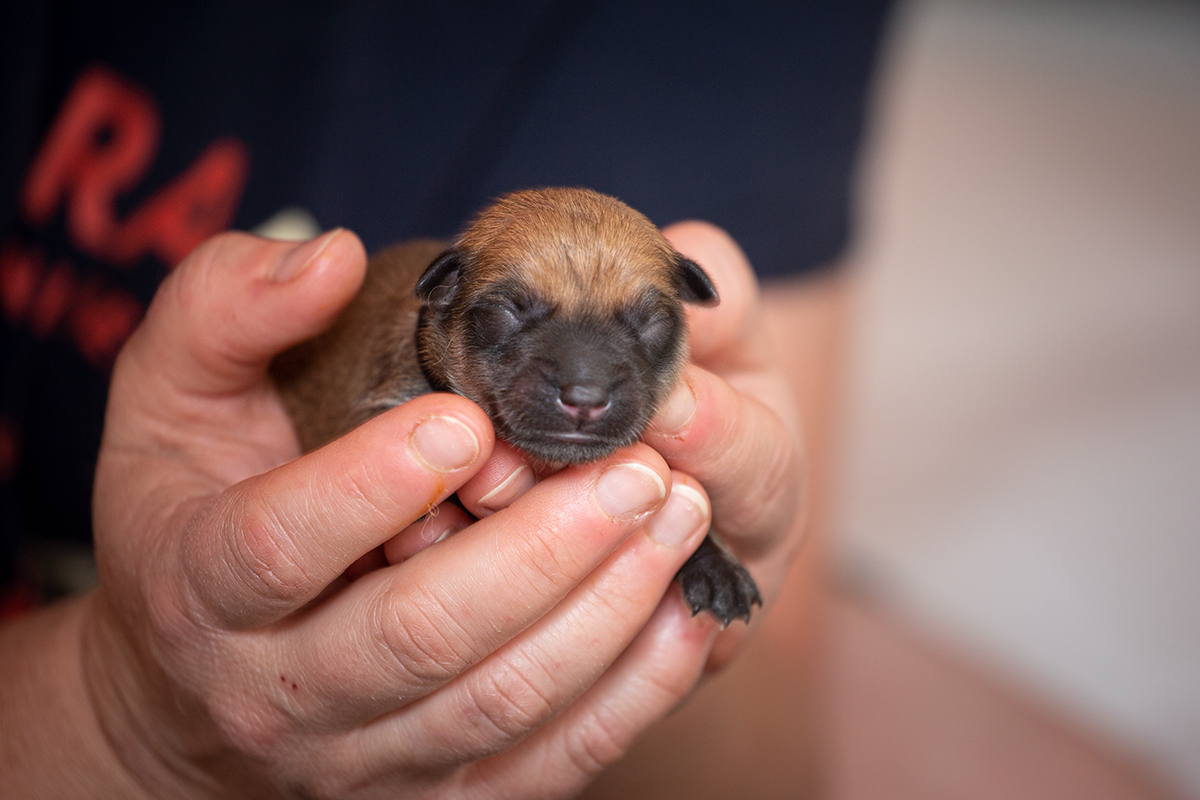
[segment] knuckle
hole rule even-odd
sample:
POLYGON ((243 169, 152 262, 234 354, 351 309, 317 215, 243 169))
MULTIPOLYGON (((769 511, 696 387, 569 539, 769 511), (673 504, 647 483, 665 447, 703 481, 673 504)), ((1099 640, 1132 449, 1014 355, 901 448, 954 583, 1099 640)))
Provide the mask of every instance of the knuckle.
POLYGON ((249 233, 238 231, 225 231, 211 236, 200 244, 185 261, 196 261, 205 262, 214 258, 224 251, 248 244, 256 241, 256 237, 249 233))
POLYGON ((753 530, 755 522, 765 516, 770 525, 779 517, 791 517, 799 503, 803 487, 801 461, 796 447, 789 442, 783 445, 767 448, 757 454, 756 480, 749 488, 745 502, 741 504, 743 513, 748 518, 741 520, 742 526, 753 530))
POLYGON ((728 449, 728 460, 721 469, 722 474, 736 476, 723 487, 712 485, 707 486, 713 498, 713 523, 716 528, 735 537, 741 546, 751 549, 769 547, 774 536, 789 526, 804 500, 806 481, 806 466, 801 447, 793 437, 787 435, 771 439, 768 445, 756 445, 750 437, 743 437, 741 445, 728 449))
POLYGON ((638 622, 650 601, 652 607, 660 600, 667 587, 666 582, 672 575, 661 575, 662 583, 654 583, 655 578, 640 573, 637 554, 635 550, 606 565, 606 575, 597 577, 596 581, 589 588, 586 624, 593 637, 601 641, 613 641, 630 638, 645 622, 638 622))
POLYGON ((364 509, 371 513, 376 514, 381 513, 375 498, 377 491, 374 486, 379 480, 378 476, 368 475, 356 470, 349 470, 339 476, 339 481, 336 488, 344 503, 355 510, 364 509))
POLYGON ((163 300, 179 315, 188 334, 186 344, 190 358, 209 368, 220 368, 223 358, 236 357, 239 351, 239 317, 231 310, 236 303, 236 296, 230 296, 229 274, 245 270, 258 262, 265 241, 246 233, 229 231, 214 236, 202 243, 180 263, 164 284, 163 300))
POLYGON ((529 671, 537 669, 528 664, 516 665, 504 658, 499 660, 466 687, 464 719, 474 727, 483 740, 498 750, 525 736, 553 713, 554 705, 549 697, 529 676, 529 671))
POLYGON ((391 591, 376 607, 377 612, 372 626, 374 643, 381 658, 400 673, 401 677, 419 686, 441 685, 455 676, 482 657, 468 645, 466 636, 456 636, 453 616, 438 599, 426 592, 408 587, 403 591, 391 591))
POLYGON ((269 508, 245 508, 227 537, 233 569, 245 577, 252 592, 268 600, 283 603, 293 603, 306 596, 312 580, 304 567, 302 556, 281 520, 269 508))
POLYGON ((244 254, 262 245, 263 240, 249 233, 237 231, 225 231, 212 236, 201 243, 179 264, 172 274, 180 276, 180 281, 195 281, 194 287, 199 288, 211 279, 212 274, 222 269, 225 264, 239 261, 244 254))
POLYGON ((584 573, 583 567, 572 555, 570 550, 561 546, 562 537, 557 524, 535 521, 527 530, 527 535, 522 537, 517 548, 511 543, 505 543, 506 550, 516 559, 514 579, 520 585, 525 585, 541 596, 548 596, 556 587, 584 573))
POLYGON ((180 308, 188 308, 194 301, 205 299, 214 272, 218 271, 221 265, 237 255, 254 238, 246 233, 227 231, 206 239, 182 260, 163 285, 171 291, 171 298, 180 308))
POLYGON ((585 782, 614 764, 625 755, 633 741, 633 735, 627 728, 607 714, 601 712, 592 715, 584 725, 571 727, 566 733, 563 744, 566 757, 571 765, 585 782))
POLYGON ((644 677, 648 695, 657 693, 658 697, 652 697, 647 700, 647 706, 657 706, 663 709, 663 713, 674 707, 692 692, 699 681, 700 676, 698 670, 691 668, 702 666, 702 661, 694 665, 681 663, 677 658, 659 658, 656 663, 656 669, 649 670, 644 677))

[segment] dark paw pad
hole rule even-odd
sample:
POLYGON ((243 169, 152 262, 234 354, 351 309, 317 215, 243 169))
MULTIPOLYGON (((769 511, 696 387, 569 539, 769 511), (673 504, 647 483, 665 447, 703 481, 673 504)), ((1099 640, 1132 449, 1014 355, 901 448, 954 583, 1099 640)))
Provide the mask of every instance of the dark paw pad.
POLYGON ((760 593, 752 577, 736 558, 715 541, 710 534, 677 573, 676 578, 682 589, 684 599, 694 615, 705 609, 727 626, 734 618, 741 618, 748 623, 753 605, 763 605, 760 593))

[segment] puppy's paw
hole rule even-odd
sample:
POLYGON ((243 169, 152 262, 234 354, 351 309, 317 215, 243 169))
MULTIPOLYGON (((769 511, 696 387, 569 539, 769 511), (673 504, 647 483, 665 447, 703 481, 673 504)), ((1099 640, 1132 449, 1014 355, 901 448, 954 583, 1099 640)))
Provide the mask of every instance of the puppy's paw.
POLYGON ((716 541, 710 533, 678 572, 676 578, 682 589, 684 599, 694 615, 706 609, 726 627, 734 618, 741 618, 748 623, 753 605, 762 605, 761 595, 752 577, 737 559, 716 541))

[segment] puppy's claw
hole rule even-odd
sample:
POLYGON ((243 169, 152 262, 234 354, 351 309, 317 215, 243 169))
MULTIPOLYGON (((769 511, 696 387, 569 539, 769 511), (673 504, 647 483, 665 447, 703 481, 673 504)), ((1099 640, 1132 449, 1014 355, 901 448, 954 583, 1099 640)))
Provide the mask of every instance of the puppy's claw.
POLYGON ((684 599, 694 615, 707 610, 726 627, 734 618, 740 618, 748 623, 753 605, 762 605, 761 595, 752 577, 736 558, 719 544, 710 534, 677 573, 676 580, 680 583, 684 599))

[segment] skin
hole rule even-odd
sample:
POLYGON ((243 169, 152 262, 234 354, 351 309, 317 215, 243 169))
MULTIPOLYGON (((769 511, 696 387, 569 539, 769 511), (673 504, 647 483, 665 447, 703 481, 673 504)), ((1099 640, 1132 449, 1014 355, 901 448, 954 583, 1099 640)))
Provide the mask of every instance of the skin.
POLYGON ((803 507, 792 521, 794 537, 803 534, 803 544, 767 614, 755 614, 758 625, 727 669, 709 672, 687 702, 644 734, 626 757, 602 774, 581 796, 590 800, 605 798, 653 798, 657 800, 724 800, 731 797, 825 797, 835 790, 836 776, 829 776, 830 716, 839 712, 829 707, 828 596, 824 567, 824 549, 829 537, 830 464, 836 439, 840 356, 850 288, 848 266, 822 275, 775 281, 764 287, 758 311, 769 340, 775 342, 801 413, 807 468, 803 507))
POLYGON ((795 408, 761 326, 755 282, 737 246, 716 228, 691 222, 666 231, 674 246, 708 268, 723 298, 720 307, 693 310, 693 359, 677 402, 669 401, 645 440, 606 459, 535 479, 512 450, 496 444, 486 416, 465 398, 431 394, 388 412, 327 446, 300 458, 295 434, 265 371, 273 355, 325 326, 361 281, 366 258, 356 236, 340 230, 298 247, 227 233, 200 246, 170 275, 116 364, 96 482, 95 531, 101 588, 0 630, 0 704, 6 709, 0 763, 11 796, 64 797, 560 797, 576 792, 691 691, 705 670, 724 666, 754 629, 737 624, 722 632, 708 616, 690 618, 670 580, 713 521, 754 574, 770 607, 800 546, 804 473, 795 408), (441 506, 437 515, 421 518, 456 489, 479 522, 441 506), (432 547, 435 532, 466 526, 432 547))

